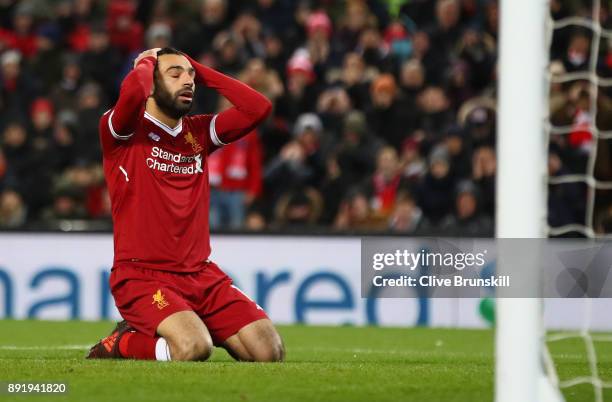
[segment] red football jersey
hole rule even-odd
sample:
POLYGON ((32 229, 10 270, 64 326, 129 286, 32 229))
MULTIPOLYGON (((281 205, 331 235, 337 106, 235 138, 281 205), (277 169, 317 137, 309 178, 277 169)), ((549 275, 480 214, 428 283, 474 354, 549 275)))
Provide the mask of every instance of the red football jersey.
POLYGON ((155 57, 143 57, 123 81, 119 98, 114 108, 105 113, 100 120, 99 130, 104 158, 104 171, 111 199, 114 228, 114 267, 129 265, 145 268, 171 271, 194 272, 202 269, 210 253, 209 228, 209 186, 207 157, 214 149, 238 140, 251 131, 269 115, 272 105, 268 99, 243 83, 200 64, 183 53, 195 70, 195 82, 217 91, 232 103, 232 107, 215 115, 183 116, 176 127, 171 128, 144 110, 153 85, 153 70, 157 61, 155 57))
POLYGON ((175 128, 171 128, 146 112, 144 108, 133 134, 128 136, 117 135, 112 124, 113 109, 106 112, 101 119, 99 128, 104 157, 104 171, 112 203, 112 213, 114 225, 114 266, 133 265, 145 268, 173 271, 192 272, 200 270, 210 253, 209 230, 209 184, 206 160, 214 145, 211 139, 211 126, 214 137, 214 119, 212 115, 184 116, 175 128))

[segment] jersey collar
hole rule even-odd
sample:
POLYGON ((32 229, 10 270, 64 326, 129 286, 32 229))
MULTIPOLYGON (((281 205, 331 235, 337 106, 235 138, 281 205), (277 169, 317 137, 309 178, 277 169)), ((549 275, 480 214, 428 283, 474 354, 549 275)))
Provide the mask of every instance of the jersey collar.
POLYGON ((169 134, 174 137, 181 133, 182 129, 182 117, 179 121, 179 122, 176 127, 172 128, 167 125, 145 111, 144 113, 144 117, 146 118, 154 124, 162 129, 169 134))

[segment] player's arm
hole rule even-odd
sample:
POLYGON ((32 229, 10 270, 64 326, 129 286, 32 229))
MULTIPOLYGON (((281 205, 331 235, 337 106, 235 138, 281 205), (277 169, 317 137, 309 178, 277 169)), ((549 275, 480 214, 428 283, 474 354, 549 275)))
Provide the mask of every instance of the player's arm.
POLYGON ((119 140, 126 140, 130 138, 134 132, 139 119, 139 113, 147 99, 151 95, 153 88, 153 72, 156 62, 156 56, 158 49, 151 49, 142 53, 136 58, 133 69, 124 79, 122 83, 118 100, 116 104, 111 111, 108 121, 109 128, 112 135, 119 140))
POLYGON ((266 97, 245 84, 197 62, 185 54, 195 70, 195 80, 197 84, 202 84, 215 90, 232 103, 233 107, 214 116, 210 126, 211 139, 214 145, 218 147, 237 140, 249 133, 268 116, 272 108, 272 104, 266 97))

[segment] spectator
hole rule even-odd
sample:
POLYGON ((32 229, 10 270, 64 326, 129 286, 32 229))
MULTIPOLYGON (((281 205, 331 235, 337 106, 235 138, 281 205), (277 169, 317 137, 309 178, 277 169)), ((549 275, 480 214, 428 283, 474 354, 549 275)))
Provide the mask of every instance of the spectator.
POLYGON ((89 83, 82 86, 78 94, 78 98, 79 108, 77 112, 78 126, 78 136, 76 140, 76 146, 77 154, 82 161, 89 163, 101 163, 101 153, 100 142, 98 136, 98 118, 104 113, 105 109, 102 98, 101 88, 96 83, 89 83))
POLYGON ((75 143, 77 135, 77 115, 68 109, 59 113, 53 128, 52 141, 53 150, 51 151, 55 158, 56 162, 56 168, 62 171, 76 163, 77 159, 76 143, 75 143))
MULTIPOLYGON (((472 173, 472 164, 471 155, 472 153, 471 144, 466 140, 464 130, 457 126, 452 126, 445 132, 444 143, 449 153, 452 171, 453 171, 456 179, 468 178, 472 173)), ((493 171, 493 177, 495 172, 493 171)))
POLYGON ((245 221, 245 230, 253 232, 260 232, 266 229, 267 226, 266 221, 264 216, 261 212, 256 210, 248 211, 245 221))
POLYGON ((408 137, 402 144, 402 151, 400 157, 400 161, 402 176, 410 183, 419 183, 427 171, 427 166, 420 153, 420 145, 419 141, 412 137, 408 137))
POLYGON ((499 28, 499 4, 498 0, 488 1, 485 5, 485 31, 493 40, 497 40, 498 36, 499 28))
POLYGON ((246 54, 238 38, 231 31, 222 31, 213 39, 214 60, 218 69, 225 73, 233 75, 238 75, 242 68, 246 58, 246 54))
POLYGON ((367 81, 365 64, 361 56, 356 53, 347 53, 344 59, 341 80, 350 98, 352 105, 357 109, 363 110, 369 104, 369 84, 367 81))
POLYGON ((275 34, 283 35, 292 29, 292 24, 294 5, 294 1, 272 0, 256 0, 255 14, 257 18, 261 22, 263 26, 274 31, 275 34))
POLYGON ((28 110, 29 103, 33 98, 37 92, 37 88, 36 80, 23 70, 21 54, 15 50, 10 50, 5 52, 0 56, 0 60, 2 80, 2 105, 5 112, 3 115, 4 121, 9 116, 25 118, 24 111, 28 110))
POLYGON ((322 198, 318 191, 311 188, 302 188, 283 195, 277 204, 275 214, 276 215, 275 226, 282 229, 301 230, 314 228, 320 216, 322 208, 322 198))
POLYGON ((69 189, 62 189, 55 194, 54 200, 52 206, 43 211, 42 217, 45 222, 50 223, 60 220, 66 220, 83 219, 87 216, 82 200, 81 195, 76 192, 69 189))
POLYGON ((385 48, 389 50, 391 57, 395 58, 398 65, 400 65, 410 58, 412 51, 412 43, 409 38, 408 32, 405 26, 399 21, 394 21, 385 29, 383 40, 384 40, 385 48))
POLYGON ((601 211, 597 219, 595 230, 596 228, 596 233, 600 235, 604 235, 612 232, 612 206, 609 206, 602 211, 601 211))
POLYGON ((279 76, 274 70, 268 69, 262 59, 258 58, 252 58, 247 63, 241 75, 241 80, 263 94, 273 102, 284 94, 284 88, 279 76))
POLYGON ((238 141, 222 148, 210 155, 208 159, 209 178, 211 187, 210 200, 210 229, 228 228, 237 229, 243 227, 246 210, 261 193, 262 183, 262 165, 260 145, 257 132, 253 132, 238 141))
POLYGON ((447 233, 454 236, 458 234, 476 237, 483 236, 492 236, 493 228, 491 218, 482 214, 479 208, 478 191, 475 185, 470 181, 463 181, 458 184, 456 193, 454 214, 447 216, 442 223, 441 227, 447 233))
POLYGON ((280 76, 284 76, 285 71, 286 55, 287 48, 285 43, 276 33, 264 32, 265 59, 266 65, 280 76))
POLYGON ((458 50, 458 56, 466 65, 469 72, 469 87, 476 92, 480 92, 490 83, 493 72, 496 46, 493 41, 485 36, 481 31, 475 28, 469 28, 463 34, 458 50))
MULTIPOLYGON (((549 184, 548 189, 548 224, 552 227, 557 227, 584 222, 586 199, 586 193, 584 184, 580 183, 566 183, 564 184, 549 184)), ((568 174, 562 160, 559 155, 560 151, 558 147, 553 145, 549 150, 548 163, 548 172, 551 177, 558 177, 568 174)))
POLYGON ((402 179, 397 151, 393 147, 387 146, 378 151, 377 158, 376 169, 373 174, 364 184, 365 191, 368 195, 372 212, 377 215, 386 216, 390 214, 394 207, 396 196, 402 179))
POLYGON ((56 84, 51 87, 50 94, 54 105, 60 109, 64 109, 77 110, 77 94, 83 82, 81 66, 78 56, 69 53, 64 59, 61 77, 56 84))
POLYGON ((375 216, 370 208, 366 194, 356 189, 352 189, 347 195, 341 204, 333 226, 337 230, 364 231, 383 230, 386 226, 386 220, 379 216, 375 216))
POLYGON ((435 85, 440 85, 444 80, 444 75, 447 65, 447 61, 444 54, 432 47, 430 35, 426 31, 420 30, 415 33, 413 39, 413 55, 415 59, 420 61, 425 68, 426 74, 426 84, 435 85))
POLYGON ((433 225, 439 224, 442 219, 450 212, 453 198, 453 178, 450 171, 450 163, 448 151, 444 145, 437 145, 431 151, 429 157, 429 171, 425 176, 417 191, 417 196, 418 204, 422 209, 425 214, 431 221, 433 225))
POLYGON ((312 13, 308 16, 306 23, 307 37, 307 41, 305 45, 305 49, 308 53, 309 58, 316 70, 325 71, 331 61, 330 58, 332 51, 330 40, 332 32, 332 25, 331 21, 326 13, 320 10, 312 13))
POLYGON ((379 140, 369 134, 365 115, 360 111, 352 111, 346 115, 343 123, 342 136, 339 143, 336 148, 338 165, 340 170, 345 174, 351 183, 357 183, 374 170, 375 164, 375 160, 374 156, 377 152, 381 145, 379 140))
POLYGON ((370 90, 372 101, 372 106, 367 114, 367 119, 373 132, 380 138, 399 150, 402 142, 405 137, 415 129, 415 117, 407 107, 403 104, 399 94, 395 79, 392 74, 382 74, 372 82, 370 90))
POLYGON ((466 112, 467 116, 464 125, 468 138, 474 148, 483 145, 495 146, 495 116, 494 111, 487 107, 475 105, 470 111, 466 112))
POLYGON ((38 141, 49 142, 51 138, 51 134, 54 117, 53 105, 47 98, 37 98, 32 102, 30 110, 31 122, 31 130, 33 137, 33 141, 38 141))
POLYGON ((460 6, 458 0, 437 0, 436 5, 436 23, 431 37, 432 43, 432 47, 442 54, 451 55, 454 50, 452 45, 455 41, 455 39, 461 37, 461 28, 460 24, 461 12, 460 6))
POLYGON ((17 50, 28 59, 35 55, 38 49, 35 33, 34 14, 35 6, 33 2, 29 1, 24 1, 15 8, 12 23, 12 30, 0 29, 0 36, 2 40, 9 47, 17 50))
POLYGON ((162 22, 158 22, 151 25, 147 30, 145 36, 147 49, 154 48, 162 48, 171 46, 172 36, 172 32, 170 26, 167 24, 162 22))
POLYGON ((568 138, 568 142, 569 146, 577 150, 581 153, 588 155, 593 147, 594 141, 591 131, 591 126, 593 125, 594 121, 591 109, 590 91, 587 89, 581 89, 569 100, 573 101, 573 107, 574 105, 572 123, 573 129, 568 138))
POLYGON ((416 59, 411 59, 404 62, 402 65, 400 73, 400 87, 405 96, 412 101, 413 105, 418 94, 423 89, 425 82, 425 70, 421 62, 416 59))
POLYGON ((355 49, 362 57, 365 63, 370 67, 375 68, 380 71, 393 71, 395 64, 388 51, 385 47, 382 36, 378 30, 372 27, 366 29, 360 34, 358 46, 355 49))
POLYGON ((249 11, 245 11, 237 16, 231 27, 231 32, 240 44, 244 51, 246 58, 262 58, 265 54, 265 46, 262 40, 262 29, 261 24, 257 18, 249 11))
POLYGON ((211 50, 210 45, 210 38, 215 38, 219 33, 228 27, 228 0, 202 0, 199 15, 199 20, 195 21, 186 21, 183 25, 183 29, 176 30, 175 44, 177 48, 181 49, 189 54, 196 55, 200 55, 211 50), (209 38, 208 40, 202 40, 202 38, 209 38))
POLYGON ((350 175, 341 168, 336 154, 330 153, 327 158, 326 163, 326 174, 320 187, 323 200, 323 209, 321 219, 321 224, 330 225, 333 221, 337 213, 341 202, 352 183, 350 179, 350 175))
POLYGON ((296 52, 287 62, 287 72, 286 94, 277 103, 279 114, 292 121, 298 117, 301 112, 311 112, 315 110, 316 103, 320 90, 316 82, 316 77, 313 65, 306 51, 302 50, 296 52))
POLYGON ((283 147, 278 157, 271 161, 265 171, 264 176, 267 192, 274 205, 281 196, 303 186, 315 185, 321 180, 324 174, 324 161, 322 157, 320 139, 323 128, 321 121, 315 114, 308 113, 300 116, 293 130, 294 138, 283 147))
POLYGON ((428 141, 432 142, 436 142, 442 139, 442 134, 454 123, 454 116, 450 107, 450 103, 446 94, 442 88, 433 86, 427 88, 419 94, 417 102, 421 114, 420 119, 420 128, 424 130, 428 141))
POLYGON ((143 28, 139 21, 135 20, 136 5, 133 1, 119 0, 111 0, 108 4, 106 26, 108 30, 110 43, 116 49, 121 53, 125 55, 142 48, 143 40, 143 28))
POLYGON ((427 230, 429 226, 427 220, 424 216, 422 210, 417 205, 414 198, 408 193, 404 192, 398 196, 394 209, 389 218, 389 229, 393 232, 400 234, 413 234, 417 232, 421 232, 427 230))
POLYGON ((352 109, 350 99, 344 88, 334 86, 322 92, 317 103, 317 112, 323 119, 327 127, 332 131, 338 132, 341 128, 344 116, 352 109))
POLYGON ((590 42, 591 40, 585 32, 581 31, 576 31, 571 37, 565 54, 563 58, 563 64, 567 72, 585 71, 587 70, 590 57, 590 42))
POLYGON ((0 193, 0 228, 9 229, 13 229, 22 227, 25 224, 27 215, 26 207, 19 193, 11 189, 7 189, 0 193))
POLYGON ((474 151, 472 166, 473 166, 472 179, 477 187, 480 198, 480 205, 482 212, 493 218, 495 207, 495 190, 496 168, 496 159, 495 150, 490 146, 481 146, 474 151))
POLYGON ((89 36, 87 49, 82 55, 80 63, 83 74, 86 79, 94 81, 100 85, 106 97, 110 99, 114 99, 118 93, 117 82, 117 78, 115 74, 109 73, 117 70, 121 64, 120 62, 121 56, 117 48, 112 47, 109 37, 109 34, 105 27, 100 25, 94 25, 89 36))
MULTIPOLYGON (((339 40, 346 51, 354 50, 357 46, 362 32, 373 24, 374 17, 371 13, 365 1, 351 1, 347 3, 345 13, 340 24, 339 40)), ((363 59, 368 59, 369 55, 365 54, 363 59)))
POLYGON ((16 186, 26 180, 27 173, 30 167, 29 162, 30 148, 27 139, 27 133, 23 125, 17 121, 13 121, 6 126, 2 134, 2 143, 4 158, 8 167, 7 171, 8 181, 16 186))
POLYGON ((59 45, 60 37, 61 33, 59 27, 53 23, 45 23, 38 28, 36 32, 36 53, 32 55, 29 62, 32 73, 38 78, 43 91, 47 93, 53 84, 58 81, 61 75, 62 61, 62 50, 59 45))

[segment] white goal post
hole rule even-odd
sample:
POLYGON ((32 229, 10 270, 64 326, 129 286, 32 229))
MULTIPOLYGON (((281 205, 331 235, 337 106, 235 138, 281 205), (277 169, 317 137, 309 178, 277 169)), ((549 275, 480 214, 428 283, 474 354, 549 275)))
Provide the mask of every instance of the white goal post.
MULTIPOLYGON (((547 18, 549 14, 549 0, 501 0, 500 25, 500 53, 498 65, 498 114, 496 212, 496 238, 546 238, 547 159, 548 147, 544 123, 548 115, 546 98, 548 93, 546 75, 549 56, 547 45, 547 18)), ((544 349, 541 299, 529 298, 498 298, 496 308, 496 331, 495 402, 557 402, 561 400, 560 394, 550 383, 544 373, 542 362, 544 349)), ((529 264, 533 263, 534 280, 538 281, 537 255, 526 259, 529 264)), ((504 257, 500 255, 498 267, 500 271, 512 271, 512 266, 504 266, 504 257)))

